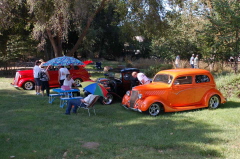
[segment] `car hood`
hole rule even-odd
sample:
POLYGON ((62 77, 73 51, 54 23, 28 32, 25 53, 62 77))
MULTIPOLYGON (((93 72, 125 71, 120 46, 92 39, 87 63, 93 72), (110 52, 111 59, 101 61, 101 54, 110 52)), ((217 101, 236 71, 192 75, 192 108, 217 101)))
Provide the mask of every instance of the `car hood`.
POLYGON ((137 86, 132 89, 133 90, 138 91, 153 90, 165 89, 170 88, 171 84, 162 83, 158 82, 155 82, 153 83, 142 85, 137 86))

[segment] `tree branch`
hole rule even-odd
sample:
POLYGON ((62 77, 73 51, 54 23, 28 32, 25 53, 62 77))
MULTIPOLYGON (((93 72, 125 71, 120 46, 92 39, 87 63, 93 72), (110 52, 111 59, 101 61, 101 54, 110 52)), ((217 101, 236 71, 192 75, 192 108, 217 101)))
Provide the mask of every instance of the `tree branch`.
POLYGON ((73 56, 74 54, 77 50, 82 42, 84 37, 86 36, 87 32, 88 31, 93 20, 98 13, 105 7, 107 2, 109 2, 109 0, 102 0, 101 4, 100 5, 97 9, 88 19, 87 24, 82 33, 78 39, 78 40, 70 52, 67 53, 67 56, 73 56))

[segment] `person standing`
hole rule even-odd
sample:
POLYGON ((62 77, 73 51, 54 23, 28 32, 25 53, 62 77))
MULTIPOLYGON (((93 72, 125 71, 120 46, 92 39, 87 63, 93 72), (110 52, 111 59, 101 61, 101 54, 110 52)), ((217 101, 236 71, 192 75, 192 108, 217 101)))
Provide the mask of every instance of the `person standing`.
POLYGON ((194 67, 194 55, 193 53, 190 59, 190 64, 193 69, 194 67))
POLYGON ((59 70, 58 75, 58 80, 61 88, 61 86, 62 86, 65 79, 66 79, 66 75, 71 73, 69 71, 66 67, 62 66, 61 67, 59 70))
POLYGON ((179 67, 180 63, 180 57, 181 56, 177 55, 175 60, 175 64, 176 68, 179 68, 180 66, 179 67))
POLYGON ((198 55, 196 55, 196 57, 194 59, 194 67, 195 69, 199 68, 199 62, 198 55))
POLYGON ((150 81, 147 76, 143 73, 139 72, 141 73, 133 72, 132 71, 132 75, 135 79, 136 77, 142 85, 147 84, 151 83, 150 82, 150 81))
POLYGON ((35 63, 35 65, 33 69, 33 74, 35 83, 35 87, 36 95, 40 95, 41 83, 40 76, 41 68, 38 66, 42 63, 38 60, 36 60, 35 63))
POLYGON ((41 74, 40 78, 42 86, 41 87, 42 96, 44 96, 44 91, 46 88, 46 93, 48 97, 49 95, 49 83, 50 77, 48 73, 47 68, 46 66, 42 66, 43 68, 41 70, 41 74))

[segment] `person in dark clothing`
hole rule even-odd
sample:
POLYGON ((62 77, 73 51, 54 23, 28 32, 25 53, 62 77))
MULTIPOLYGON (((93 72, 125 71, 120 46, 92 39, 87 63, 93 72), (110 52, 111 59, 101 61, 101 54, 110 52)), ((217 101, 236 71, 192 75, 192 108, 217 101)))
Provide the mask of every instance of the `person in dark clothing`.
POLYGON ((131 86, 130 85, 131 89, 136 86, 140 84, 139 83, 138 79, 132 76, 130 76, 131 86))
POLYGON ((43 97, 44 95, 44 91, 46 88, 46 93, 48 97, 49 95, 49 83, 50 77, 48 73, 47 68, 46 66, 41 66, 44 68, 41 68, 40 77, 40 78, 42 85, 41 89, 42 95, 43 97))

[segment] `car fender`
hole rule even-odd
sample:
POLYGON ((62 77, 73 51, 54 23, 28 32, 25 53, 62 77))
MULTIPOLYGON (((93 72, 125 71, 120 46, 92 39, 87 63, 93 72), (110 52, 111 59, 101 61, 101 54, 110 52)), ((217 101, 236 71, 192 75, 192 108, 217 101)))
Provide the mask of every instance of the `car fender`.
POLYGON ((221 92, 216 89, 210 89, 206 94, 204 97, 203 105, 204 104, 206 106, 208 106, 208 104, 210 97, 214 95, 218 95, 220 97, 220 101, 221 103, 225 103, 226 101, 226 99, 222 96, 221 92))
POLYGON ((25 79, 20 79, 18 83, 18 87, 22 87, 24 83, 30 81, 34 83, 35 85, 35 83, 34 79, 30 78, 23 78, 25 79))
POLYGON ((165 105, 165 101, 164 103, 163 99, 159 98, 159 96, 149 96, 143 99, 139 99, 136 104, 136 105, 140 105, 141 102, 141 105, 139 109, 141 109, 141 111, 147 111, 152 104, 155 103, 160 103, 164 105, 165 105))
POLYGON ((72 78, 73 80, 78 79, 76 78, 83 80, 81 81, 86 81, 91 80, 91 79, 84 75, 78 76, 80 75, 73 75, 72 78))
POLYGON ((128 106, 129 108, 129 104, 130 96, 129 96, 125 94, 122 99, 122 104, 128 106))

